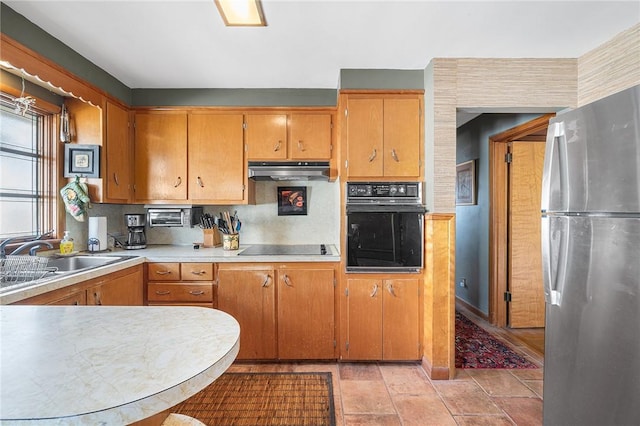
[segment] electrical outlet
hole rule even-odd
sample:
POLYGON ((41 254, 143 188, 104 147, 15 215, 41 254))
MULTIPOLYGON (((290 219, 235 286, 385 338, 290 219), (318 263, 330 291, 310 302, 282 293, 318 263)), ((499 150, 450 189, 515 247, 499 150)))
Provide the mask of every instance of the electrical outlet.
POLYGON ((466 278, 462 278, 459 282, 459 286, 463 288, 467 288, 467 285, 466 278))

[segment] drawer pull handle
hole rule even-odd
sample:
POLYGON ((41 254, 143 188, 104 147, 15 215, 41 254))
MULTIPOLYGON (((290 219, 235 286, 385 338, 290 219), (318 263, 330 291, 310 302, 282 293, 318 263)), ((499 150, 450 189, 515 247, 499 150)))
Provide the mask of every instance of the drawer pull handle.
POLYGON ((206 271, 202 270, 200 271, 191 271, 192 274, 197 275, 205 275, 206 273, 206 271))
POLYGON ((274 147, 273 151, 275 152, 279 151, 281 147, 282 141, 279 140, 275 146, 274 147))
POLYGON ((197 177, 197 182, 200 187, 203 188, 204 186, 203 182, 200 176, 197 177))
POLYGON ((372 291, 370 295, 370 297, 375 297, 377 295, 378 289, 378 285, 376 284, 374 284, 372 291))
POLYGON ((393 286, 390 282, 387 286, 387 289, 388 291, 391 296, 396 297, 393 286))
POLYGON ((189 294, 196 296, 204 295, 206 293, 202 290, 192 290, 188 292, 191 293, 189 294))
POLYGON ((288 287, 292 287, 291 281, 290 280, 288 276, 288 275, 285 274, 283 277, 283 279, 285 283, 288 287))
POLYGON ((297 144, 299 152, 300 151, 305 151, 305 148, 303 144, 303 141, 299 140, 297 144))
POLYGON ((166 271, 156 271, 154 272, 158 275, 167 275, 173 273, 169 270, 164 270, 166 271))
POLYGON ((371 162, 376 158, 377 154, 377 150, 374 148, 373 152, 371 154, 368 159, 369 162, 371 162))
POLYGON ((269 285, 270 275, 267 275, 265 278, 264 282, 262 283, 262 287, 268 287, 269 285))
POLYGON ((156 295, 167 295, 171 294, 171 292, 167 290, 162 291, 158 290, 155 291, 156 295))
POLYGON ((119 181, 117 175, 118 174, 114 172, 113 175, 114 181, 117 186, 119 186, 119 181))
POLYGON ((174 188, 176 188, 181 185, 182 181, 181 182, 181 178, 182 177, 178 176, 176 181, 174 185, 174 188))
POLYGON ((399 162, 399 159, 395 150, 396 149, 392 149, 391 151, 391 155, 394 161, 399 162))
POLYGON ((94 295, 95 305, 102 305, 101 297, 101 293, 99 292, 94 292, 94 295))

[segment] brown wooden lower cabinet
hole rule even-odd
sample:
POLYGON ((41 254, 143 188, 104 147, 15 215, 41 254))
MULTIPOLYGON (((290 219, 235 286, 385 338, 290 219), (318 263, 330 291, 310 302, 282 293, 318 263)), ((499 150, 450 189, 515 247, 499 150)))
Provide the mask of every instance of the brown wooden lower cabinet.
POLYGON ((336 359, 335 323, 335 272, 333 268, 320 265, 312 266, 299 266, 293 264, 280 266, 278 270, 278 359, 336 359))
POLYGON ((75 284, 20 301, 14 304, 31 305, 103 305, 126 306, 143 306, 143 265, 128 268, 97 278, 75 284))
POLYGON ((381 360, 392 361, 420 359, 419 308, 419 278, 396 278, 392 279, 374 278, 346 278, 344 298, 346 318, 342 318, 346 323, 344 340, 340 358, 347 360, 381 360))
POLYGON ((218 308, 234 316, 241 326, 239 359, 257 360, 262 359, 336 359, 335 322, 335 264, 318 264, 292 263, 288 264, 218 264, 218 308))
POLYGON ((275 269, 269 265, 259 265, 255 266, 235 264, 219 264, 218 269, 217 291, 218 295, 218 308, 234 317, 240 325, 240 348, 237 359, 277 359, 276 334, 275 285, 275 269))
POLYGON ((214 277, 214 264, 210 262, 169 262, 167 263, 147 263, 147 270, 148 279, 146 292, 148 305, 199 306, 211 308, 216 307, 213 281, 214 277))

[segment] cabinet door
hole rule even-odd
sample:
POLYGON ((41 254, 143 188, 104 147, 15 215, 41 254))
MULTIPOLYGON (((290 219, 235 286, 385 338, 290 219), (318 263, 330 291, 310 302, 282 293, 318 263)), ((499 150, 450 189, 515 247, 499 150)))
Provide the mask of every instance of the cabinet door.
POLYGON ((244 177, 245 173, 243 141, 243 114, 207 114, 191 113, 188 119, 188 131, 189 199, 196 201, 242 201, 244 194, 244 177))
POLYGON ((383 160, 385 177, 416 177, 420 175, 420 150, 421 146, 420 135, 421 117, 419 99, 415 98, 397 99, 384 99, 384 156, 383 160))
POLYGON ((332 131, 331 128, 331 114, 291 114, 289 126, 289 158, 299 160, 330 160, 332 147, 331 140, 332 131))
POLYGON ((287 118, 286 114, 248 114, 246 117, 246 134, 247 154, 249 160, 283 160, 287 158, 287 118))
POLYGON ((383 175, 383 99, 369 99, 349 98, 347 108, 347 156, 348 162, 347 173, 349 177, 370 177, 383 175))
POLYGON ((178 201, 187 199, 187 114, 183 112, 165 112, 143 113, 136 113, 135 126, 135 199, 142 201, 178 201))
POLYGON ((335 359, 334 316, 334 269, 295 269, 283 268, 278 271, 278 353, 280 359, 335 359))
POLYGON ((277 359, 276 336, 275 283, 275 274, 273 269, 232 268, 221 264, 218 274, 218 308, 234 317, 240 325, 240 350, 237 359, 277 359))
POLYGON ((96 285, 87 289, 87 305, 94 305, 121 306, 143 306, 143 280, 142 267, 137 267, 133 272, 129 272, 123 275, 117 273, 108 278, 97 281, 96 285))
POLYGON ((106 107, 106 170, 103 176, 106 184, 106 192, 108 201, 120 200, 125 202, 129 200, 132 182, 131 175, 131 156, 129 140, 129 115, 128 111, 112 103, 107 102, 106 107))
POLYGON ((347 279, 347 339, 346 358, 354 360, 382 360, 382 343, 383 339, 382 328, 382 302, 383 294, 382 281, 377 279, 347 279))
POLYGON ((420 358, 419 337, 419 279, 394 279, 383 281, 383 316, 383 326, 382 330, 383 342, 383 360, 416 360, 420 358))

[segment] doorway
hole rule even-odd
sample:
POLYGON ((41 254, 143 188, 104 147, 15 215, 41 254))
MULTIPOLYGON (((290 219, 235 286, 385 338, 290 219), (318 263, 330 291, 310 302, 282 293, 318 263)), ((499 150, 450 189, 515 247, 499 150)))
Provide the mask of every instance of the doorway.
POLYGON ((527 329, 544 327, 544 302, 540 253, 540 191, 545 140, 548 123, 553 114, 547 114, 491 137, 489 143, 490 224, 489 259, 489 322, 494 325, 514 329, 527 329))

